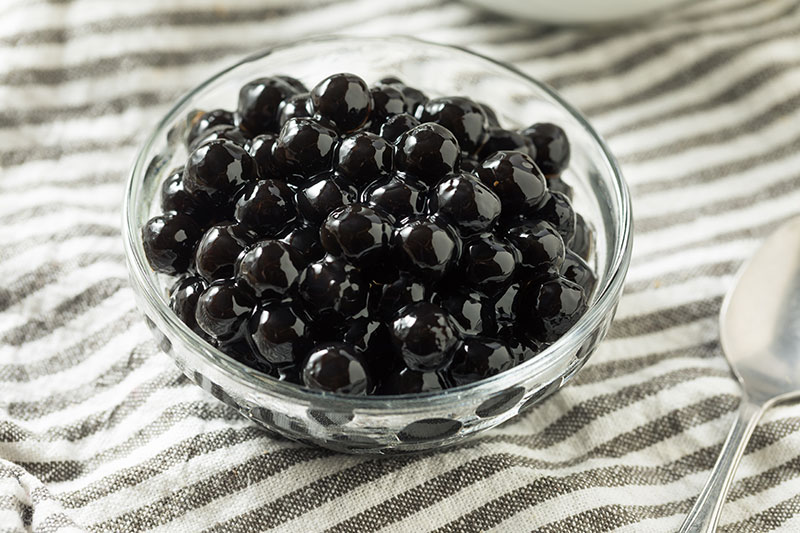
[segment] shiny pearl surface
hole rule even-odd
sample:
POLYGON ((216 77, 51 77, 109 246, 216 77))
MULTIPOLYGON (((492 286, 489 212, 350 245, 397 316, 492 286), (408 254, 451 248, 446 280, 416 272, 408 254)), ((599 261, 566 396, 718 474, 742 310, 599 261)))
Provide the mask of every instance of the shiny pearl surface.
POLYGON ((493 293, 497 288, 511 279, 516 271, 516 265, 521 258, 518 250, 508 242, 489 233, 476 236, 466 242, 463 251, 461 261, 461 267, 465 281, 471 286, 487 294, 493 293))
POLYGON ((207 287, 207 283, 201 277, 189 275, 179 279, 171 289, 169 305, 173 312, 188 326, 194 331, 199 334, 205 336, 205 332, 198 326, 195 317, 195 312, 198 299, 207 287))
POLYGON ((185 272, 191 264, 194 248, 202 234, 202 230, 190 216, 169 212, 162 215, 151 218, 142 229, 142 238, 145 254, 151 267, 156 271, 172 275, 185 272))
POLYGON ((456 264, 460 255, 460 241, 454 229, 445 223, 432 217, 426 217, 409 221, 397 229, 394 238, 394 245, 398 255, 399 265, 401 269, 423 280, 431 281, 441 277, 456 264))
POLYGON ((587 297, 593 293, 597 283, 597 278, 590 266, 581 257, 571 250, 567 249, 564 262, 561 267, 560 273, 564 278, 577 284, 583 288, 584 292, 587 297))
POLYGON ((364 267, 388 259, 393 231, 393 219, 387 214, 379 210, 360 203, 356 203, 338 208, 328 215, 320 230, 320 239, 323 247, 330 254, 343 256, 352 265, 364 267))
POLYGON ((553 342, 566 333, 578 320, 585 311, 587 306, 586 296, 581 286, 562 277, 557 277, 548 280, 541 284, 534 292, 534 305, 530 320, 531 326, 529 330, 534 338, 547 342, 553 342))
POLYGON ((392 323, 392 341, 396 349, 408 367, 421 371, 434 370, 443 366, 449 362, 452 349, 458 340, 452 318, 439 306, 426 302, 408 305, 392 323))
POLYGON ((305 363, 302 375, 304 384, 311 389, 353 395, 364 395, 371 391, 372 383, 362 362, 352 346, 344 343, 327 343, 318 346, 312 351, 305 363))
POLYGON ((552 269, 559 269, 564 260, 565 248, 563 239, 553 226, 544 221, 530 221, 510 228, 507 233, 507 238, 520 253, 521 260, 518 266, 531 274, 541 274, 552 269))
POLYGON ((230 195, 236 190, 247 182, 258 178, 255 164, 251 156, 241 147, 229 141, 223 140, 216 140, 200 146, 189 155, 183 176, 184 187, 189 194, 196 195, 205 195, 215 204, 220 205, 230 201, 230 195))
POLYGON ((381 209, 399 221, 421 214, 425 211, 427 188, 424 183, 409 176, 396 175, 391 177, 375 181, 366 188, 362 196, 367 204, 381 209))
POLYGON ((348 180, 332 173, 325 173, 318 176, 312 181, 300 187, 297 192, 296 199, 298 210, 305 220, 314 224, 321 224, 331 212, 338 208, 357 201, 358 191, 354 185, 348 180))
POLYGON ((448 313, 459 327, 462 333, 466 335, 491 335, 495 333, 497 327, 492 303, 487 297, 476 291, 470 291, 458 289, 446 294, 440 294, 433 300, 448 313))
POLYGON ((461 97, 443 97, 430 100, 426 102, 422 111, 418 116, 422 122, 435 122, 443 126, 455 135, 461 150, 470 153, 475 153, 483 144, 486 140, 487 136, 488 123, 486 113, 480 105, 467 98, 461 97))
POLYGON ((278 126, 281 127, 289 120, 293 118, 304 117, 311 117, 311 112, 310 95, 307 93, 300 93, 289 97, 280 104, 278 115, 278 126))
POLYGON ((387 141, 375 134, 367 132, 359 132, 343 139, 339 146, 336 161, 335 168, 338 173, 355 183, 358 187, 362 187, 375 180, 389 175, 391 171, 393 162, 393 148, 387 141))
POLYGON ((568 165, 571 154, 570 144, 563 129, 552 123, 537 123, 524 130, 523 134, 530 139, 535 148, 535 159, 536 163, 545 175, 556 175, 562 172, 568 165))
POLYGON ((232 277, 237 259, 241 256, 246 248, 255 241, 255 236, 237 224, 229 223, 213 226, 207 230, 198 244, 195 253, 195 268, 202 277, 209 281, 232 277))
POLYGON ((500 200, 492 190, 470 174, 463 173, 448 177, 438 183, 431 196, 430 211, 435 212, 458 230, 463 238, 481 232, 489 230, 502 211, 500 200))
POLYGON ((278 136, 273 149, 273 156, 276 167, 286 174, 294 174, 307 178, 326 170, 330 169, 331 164, 338 140, 337 132, 328 126, 309 118, 291 118, 283 125, 278 136))
POLYGON ((271 179, 266 179, 245 185, 236 197, 234 209, 234 216, 241 226, 250 230, 263 237, 269 237, 276 236, 297 219, 297 211, 293 200, 294 194, 284 182, 271 179))
POLYGON ((215 109, 210 111, 202 113, 192 122, 186 137, 186 143, 188 147, 194 145, 197 139, 204 137, 207 131, 216 126, 225 125, 234 125, 234 115, 230 111, 222 109, 215 109))
POLYGON ((252 311, 254 302, 248 293, 231 280, 226 279, 211 283, 198 299, 195 315, 196 322, 200 328, 215 339, 226 340, 239 335, 243 324, 252 311))
POLYGON ((502 204, 503 216, 507 218, 516 215, 526 214, 531 210, 535 208, 544 200, 547 190, 544 178, 536 167, 532 159, 526 154, 518 152, 499 151, 484 161, 477 172, 480 179, 486 185, 498 196, 502 204))
POLYGON ((570 243, 575 235, 576 227, 576 216, 569 199, 561 193, 555 192, 551 192, 546 196, 542 205, 532 213, 532 216, 543 219, 551 224, 559 233, 565 243, 570 243))
POLYGON ((408 131, 415 127, 420 125, 419 120, 412 116, 406 113, 402 113, 388 118, 381 125, 379 131, 380 136, 390 143, 396 143, 399 138, 408 131))
POLYGON ((263 133, 274 132, 278 131, 278 112, 282 102, 298 92, 297 88, 285 80, 278 77, 255 79, 240 88, 237 112, 240 127, 254 136, 263 133))
POLYGON ((262 357, 271 364, 277 366, 291 364, 299 364, 313 347, 313 341, 310 336, 310 330, 304 319, 290 304, 282 303, 271 303, 258 306, 248 324, 248 332, 251 344, 262 357))
POLYGON ((286 295, 294 287, 301 271, 305 268, 306 264, 300 253, 285 243, 275 240, 265 240, 256 244, 246 251, 236 265, 235 277, 240 284, 247 287, 259 298, 280 298, 286 295))
POLYGON ((396 168, 420 179, 430 185, 434 185, 440 179, 457 169, 461 157, 459 144, 455 137, 449 130, 435 123, 425 123, 411 129, 401 136, 397 143, 398 147, 395 157, 396 168))
POLYGON ((454 350, 453 361, 450 367, 450 374, 455 384, 460 385, 471 383, 500 373, 514 366, 515 360, 508 347, 500 340, 483 337, 468 337, 461 341, 454 350))
POLYGON ((365 124, 373 107, 373 103, 369 88, 365 81, 354 74, 344 73, 330 76, 319 83, 311 91, 311 99, 313 110, 315 114, 333 122, 341 133, 346 133, 354 131, 365 124))
POLYGON ((348 318, 352 318, 366 312, 369 286, 358 271, 341 259, 323 259, 308 266, 301 274, 298 280, 298 293, 306 304, 309 312, 323 319, 327 317, 335 322, 348 318))

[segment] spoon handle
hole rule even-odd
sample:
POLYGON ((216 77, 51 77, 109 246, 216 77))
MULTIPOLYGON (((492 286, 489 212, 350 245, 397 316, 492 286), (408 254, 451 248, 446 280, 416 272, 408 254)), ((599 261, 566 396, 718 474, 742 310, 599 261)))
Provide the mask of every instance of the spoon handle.
POLYGON ((720 512, 737 467, 748 441, 764 410, 764 405, 755 403, 746 396, 742 397, 736 420, 730 431, 710 476, 692 509, 679 530, 680 533, 711 533, 715 531, 719 520, 720 512))

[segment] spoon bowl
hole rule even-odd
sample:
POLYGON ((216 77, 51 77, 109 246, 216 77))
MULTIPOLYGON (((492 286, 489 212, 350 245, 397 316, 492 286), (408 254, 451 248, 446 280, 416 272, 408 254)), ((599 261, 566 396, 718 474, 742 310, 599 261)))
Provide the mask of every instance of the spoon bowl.
POLYGON ((800 217, 787 221, 770 235, 756 252, 740 269, 733 287, 724 299, 720 315, 720 329, 721 345, 731 367, 742 387, 743 391, 737 418, 724 444, 719 457, 706 484, 681 528, 680 533, 715 532, 723 503, 737 466, 752 432, 765 409, 779 402, 800 396, 800 217))
POLYGON ((733 288, 726 297, 721 308, 721 344, 733 371, 752 400, 767 404, 798 394, 800 387, 800 217, 785 223, 769 236, 756 253, 740 270, 733 288))

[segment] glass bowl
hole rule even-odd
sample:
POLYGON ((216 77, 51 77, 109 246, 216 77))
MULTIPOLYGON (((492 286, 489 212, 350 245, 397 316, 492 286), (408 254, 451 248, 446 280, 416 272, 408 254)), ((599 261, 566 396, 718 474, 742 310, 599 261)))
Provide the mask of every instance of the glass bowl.
POLYGON ((123 236, 131 283, 139 306, 160 346, 192 381, 262 426, 291 439, 344 452, 384 454, 418 451, 460 443, 511 418, 563 387, 582 367, 607 332, 619 300, 631 252, 631 209, 626 185, 610 151, 585 119, 550 89, 513 68, 462 49, 402 37, 376 38, 327 37, 294 42, 254 54, 208 79, 179 100, 154 129, 139 152, 126 187, 123 236), (575 206, 594 229, 596 240, 594 266, 599 282, 588 311, 569 332, 535 358, 492 378, 434 393, 391 396, 350 396, 317 392, 271 378, 228 357, 193 333, 168 307, 168 279, 158 275, 147 265, 140 230, 146 220, 157 213, 159 187, 169 169, 181 165, 187 156, 185 147, 167 132, 182 125, 192 109, 235 108, 239 86, 254 78, 285 73, 312 85, 327 75, 342 71, 355 72, 370 83, 392 74, 433 96, 464 94, 493 106, 505 127, 520 127, 543 121, 558 123, 568 134, 572 148, 571 164, 563 179, 574 187, 575 206))

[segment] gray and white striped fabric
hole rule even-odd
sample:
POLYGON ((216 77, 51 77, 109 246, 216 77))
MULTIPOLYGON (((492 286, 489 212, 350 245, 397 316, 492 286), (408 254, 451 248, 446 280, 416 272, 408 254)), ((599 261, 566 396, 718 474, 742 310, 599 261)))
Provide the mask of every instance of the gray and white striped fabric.
MULTIPOLYGON (((7 0, 0 2, 0 459, 0 532, 98 532, 409 531, 669 532, 676 529, 705 481, 737 406, 739 390, 719 350, 716 314, 736 268, 773 226, 800 211, 800 5, 788 0, 710 0, 688 3, 661 18, 615 29, 548 28, 497 17, 456 1, 293 0, 183 1, 7 0), (119 230, 123 183, 137 145, 175 97, 235 58, 283 40, 330 32, 359 34, 404 33, 469 47, 510 63, 551 84, 587 114, 620 159, 633 192, 636 226, 634 259, 614 330, 573 384, 528 414, 462 447, 419 456, 381 459, 342 456, 270 437, 184 379, 168 357, 158 352, 137 310, 127 282, 119 230)), ((722 532, 800 531, 800 406, 785 406, 769 411, 755 433, 723 511, 722 532)))

